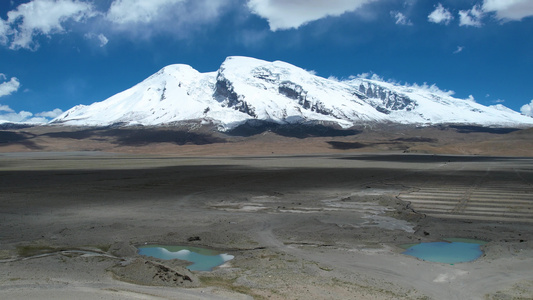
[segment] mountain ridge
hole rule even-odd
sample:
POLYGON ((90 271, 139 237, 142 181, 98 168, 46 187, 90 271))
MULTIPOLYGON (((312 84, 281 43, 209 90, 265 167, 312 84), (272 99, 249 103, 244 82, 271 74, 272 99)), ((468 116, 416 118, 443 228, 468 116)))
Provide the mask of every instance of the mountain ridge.
POLYGON ((202 124, 215 124, 220 131, 227 131, 251 121, 284 124, 330 124, 345 128, 368 123, 392 123, 426 125, 447 124, 473 124, 487 126, 533 126, 533 118, 522 115, 503 106, 485 106, 470 100, 452 98, 451 93, 423 86, 404 86, 376 79, 357 78, 344 81, 323 78, 285 62, 279 61, 269 62, 253 58, 233 56, 226 59, 216 72, 201 73, 186 64, 168 65, 138 84, 101 102, 75 106, 53 120, 49 124, 57 124, 81 126, 138 125, 158 126, 195 120, 202 124))

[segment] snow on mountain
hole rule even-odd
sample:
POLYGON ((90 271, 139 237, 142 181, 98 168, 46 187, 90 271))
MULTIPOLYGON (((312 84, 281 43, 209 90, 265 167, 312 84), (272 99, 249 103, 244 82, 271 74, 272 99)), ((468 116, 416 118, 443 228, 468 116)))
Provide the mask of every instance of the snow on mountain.
POLYGON ((451 96, 454 92, 444 92, 433 86, 403 86, 379 80, 359 78, 346 82, 368 97, 367 101, 379 111, 389 115, 389 120, 393 122, 406 123, 434 124, 445 123, 466 123, 486 125, 515 126, 519 124, 532 124, 533 118, 522 115, 502 105, 491 106, 487 107, 476 102, 471 99, 458 99, 451 96))
POLYGON ((166 124, 178 121, 194 119, 222 119, 227 122, 241 122, 247 119, 241 113, 222 107, 212 97, 215 85, 216 73, 201 73, 186 65, 172 65, 164 68, 144 81, 125 91, 115 95, 104 101, 95 103, 89 106, 79 105, 67 111, 51 122, 73 125, 93 125, 98 126, 116 124, 133 125, 137 124, 148 125, 166 124))
POLYGON ((391 122, 409 124, 467 123, 482 125, 516 126, 533 124, 533 119, 501 106, 486 107, 473 101, 453 98, 450 93, 423 86, 403 86, 379 80, 359 78, 347 81, 337 81, 316 76, 302 69, 281 61, 270 62, 244 57, 228 57, 217 72, 201 73, 186 65, 172 65, 164 68, 137 85, 106 100, 86 106, 79 105, 67 111, 51 122, 56 124, 102 126, 114 124, 133 125, 160 125, 183 121, 196 120, 219 125, 222 130, 231 129, 249 120, 260 120, 278 123, 302 123, 323 122, 334 123, 343 127, 372 122, 391 122))

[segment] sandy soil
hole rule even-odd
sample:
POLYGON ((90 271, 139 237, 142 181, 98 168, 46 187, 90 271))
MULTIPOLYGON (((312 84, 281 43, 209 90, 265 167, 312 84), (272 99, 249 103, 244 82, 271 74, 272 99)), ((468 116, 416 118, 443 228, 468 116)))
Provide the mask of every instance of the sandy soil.
POLYGON ((0 153, 0 299, 58 298, 95 299, 376 299, 532 299, 533 292, 533 158, 401 154, 344 154, 283 156, 181 157, 93 152, 0 153), (400 244, 439 240, 444 237, 485 239, 484 256, 473 262, 452 265, 428 262, 402 255, 400 244), (182 261, 162 261, 139 256, 134 246, 147 243, 196 246, 217 249, 235 255, 235 259, 211 272, 189 272, 182 261))
POLYGON ((464 125, 446 125, 430 127, 419 127, 411 125, 390 125, 378 124, 361 126, 346 130, 333 129, 326 126, 278 128, 276 132, 262 128, 243 129, 225 133, 219 132, 214 127, 189 125, 166 127, 143 127, 101 128, 50 126, 43 126, 15 129, 0 129, 0 153, 19 152, 54 152, 95 151, 119 153, 150 154, 178 156, 209 156, 292 155, 401 152, 412 153, 501 156, 524 156, 533 157, 533 128, 526 129, 510 128, 489 128, 464 125))

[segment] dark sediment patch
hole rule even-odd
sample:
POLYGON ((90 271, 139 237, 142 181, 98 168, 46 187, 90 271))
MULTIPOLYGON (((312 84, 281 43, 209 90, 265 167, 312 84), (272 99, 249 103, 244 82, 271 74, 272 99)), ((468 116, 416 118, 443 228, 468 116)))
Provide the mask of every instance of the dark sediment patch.
POLYGON ((418 154, 400 155, 396 154, 386 155, 381 155, 361 155, 346 157, 341 157, 337 159, 358 160, 381 161, 401 162, 412 163, 438 163, 461 162, 475 162, 498 161, 512 160, 517 158, 496 157, 482 156, 459 156, 449 155, 421 154, 423 155, 418 154))
POLYGON ((424 143, 422 142, 431 143, 435 143, 439 141, 437 139, 421 137, 410 137, 408 138, 400 138, 394 139, 394 141, 407 142, 413 142, 417 143, 419 142, 424 143))
POLYGON ((367 145, 357 142, 347 142, 331 141, 326 142, 331 145, 334 149, 343 150, 358 149, 366 147, 367 145))

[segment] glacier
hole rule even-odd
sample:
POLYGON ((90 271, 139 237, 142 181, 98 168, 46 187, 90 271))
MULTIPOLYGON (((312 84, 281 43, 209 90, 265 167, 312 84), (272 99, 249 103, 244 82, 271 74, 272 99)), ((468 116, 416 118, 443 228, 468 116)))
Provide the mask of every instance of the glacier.
POLYGON ((73 107, 51 121, 51 124, 82 126, 137 125, 151 126, 170 125, 182 122, 193 121, 202 124, 214 124, 222 131, 229 130, 247 122, 255 120, 283 124, 330 124, 346 128, 356 125, 376 123, 392 123, 426 125, 445 124, 472 124, 486 126, 533 126, 533 118, 522 115, 501 105, 485 106, 467 99, 456 99, 449 93, 425 86, 412 86, 386 82, 377 78, 357 78, 341 81, 317 76, 303 69, 282 61, 270 62, 253 58, 234 56, 226 59, 216 72, 201 73, 187 65, 181 64, 167 66, 140 83, 101 102, 73 107))

